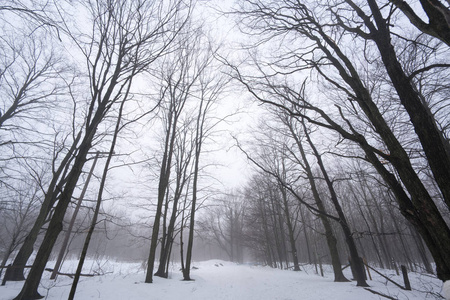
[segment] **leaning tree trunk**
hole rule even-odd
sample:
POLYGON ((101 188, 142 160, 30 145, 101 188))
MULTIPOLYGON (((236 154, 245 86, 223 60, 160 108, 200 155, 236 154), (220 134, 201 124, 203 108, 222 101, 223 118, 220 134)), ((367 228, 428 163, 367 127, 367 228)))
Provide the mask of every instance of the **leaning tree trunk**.
MULTIPOLYGON (((110 93, 107 93, 97 108, 89 124, 86 125, 85 131, 85 135, 78 149, 78 153, 67 177, 66 183, 54 211, 44 238, 37 254, 33 265, 21 291, 15 300, 19 300, 38 299, 42 297, 38 292, 39 284, 46 264, 59 234, 62 230, 62 225, 65 213, 69 204, 85 163, 88 152, 91 148, 93 139, 99 125, 108 109, 106 105, 109 101, 110 93)), ((113 84, 117 78, 115 75, 112 80, 113 84)))
POLYGON ((59 193, 58 191, 62 190, 65 183, 65 174, 67 171, 77 144, 81 136, 81 130, 73 142, 71 147, 64 157, 56 171, 53 173, 53 177, 47 189, 47 192, 43 201, 38 215, 30 231, 26 237, 13 262, 11 268, 7 269, 5 276, 5 280, 16 281, 20 281, 25 280, 24 273, 24 268, 33 251, 34 245, 45 220, 54 204, 59 193))
POLYGON ((448 209, 450 210, 450 158, 447 151, 446 142, 438 129, 435 121, 429 109, 423 105, 419 95, 409 77, 405 73, 400 63, 397 58, 393 45, 392 47, 390 29, 386 19, 382 16, 377 4, 374 0, 368 0, 377 28, 373 26, 369 27, 374 41, 378 48, 383 62, 393 85, 396 90, 402 104, 408 113, 412 124, 421 144, 428 161, 431 170, 442 194, 448 209))
POLYGON ((315 178, 313 174, 308 160, 307 159, 303 146, 290 123, 286 123, 294 139, 302 157, 304 170, 306 171, 307 175, 316 205, 319 211, 324 213, 318 214, 318 215, 324 227, 325 231, 325 235, 331 258, 334 274, 334 282, 347 282, 349 281, 344 275, 342 271, 342 266, 339 255, 339 251, 337 245, 337 240, 333 232, 332 227, 330 221, 326 215, 327 211, 323 202, 318 192, 315 181, 315 178))
POLYGON ((44 238, 38 252, 37 253, 35 261, 31 269, 27 279, 21 291, 15 300, 19 300, 38 299, 43 297, 38 292, 39 285, 44 269, 58 236, 62 229, 62 222, 67 208, 72 198, 73 192, 77 183, 86 159, 87 153, 90 148, 91 141, 96 128, 96 126, 90 130, 92 130, 92 134, 87 135, 81 147, 68 178, 66 185, 56 206, 51 220, 44 238))
POLYGON ((324 165, 320 154, 310 138, 309 133, 303 121, 302 123, 303 127, 306 138, 312 150, 327 185, 330 193, 331 200, 334 206, 339 218, 339 223, 343 231, 345 238, 349 251, 351 258, 353 267, 355 271, 355 275, 357 282, 357 286, 368 286, 365 279, 365 275, 364 266, 362 260, 359 256, 357 248, 351 231, 345 215, 339 202, 331 180, 329 177, 324 165))
POLYGON ((78 284, 82 269, 87 253, 91 238, 95 229, 102 201, 103 193, 109 168, 112 158, 116 144, 118 135, 120 130, 123 110, 124 106, 129 94, 130 86, 129 86, 120 105, 119 112, 110 148, 101 179, 98 193, 96 206, 93 215, 91 224, 87 233, 78 265, 69 295, 68 300, 73 300, 75 295, 76 289, 78 284))

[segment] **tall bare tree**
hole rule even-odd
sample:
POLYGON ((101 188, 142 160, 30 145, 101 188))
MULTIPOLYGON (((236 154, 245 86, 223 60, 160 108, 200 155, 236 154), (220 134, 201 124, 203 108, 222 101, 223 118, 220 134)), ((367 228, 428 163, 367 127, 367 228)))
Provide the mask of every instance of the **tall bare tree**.
MULTIPOLYGON (((145 282, 150 284, 153 280, 153 272, 159 238, 160 224, 163 211, 163 207, 164 201, 168 195, 168 190, 173 166, 172 162, 174 158, 176 143, 178 136, 183 132, 179 129, 184 125, 182 121, 183 115, 187 111, 198 83, 199 77, 204 70, 204 68, 198 65, 198 53, 195 45, 192 44, 193 40, 198 40, 199 32, 190 27, 186 27, 185 34, 179 36, 179 49, 175 51, 172 55, 168 56, 161 66, 161 101, 168 106, 163 109, 164 132, 164 143, 159 175, 157 205, 153 225, 147 271, 145 282)), ((161 259, 159 268, 155 275, 165 277, 166 255, 170 245, 163 243, 162 253, 165 255, 161 259)), ((173 234, 173 226, 176 219, 170 219, 170 235, 173 234)), ((172 214, 176 213, 177 208, 174 204, 172 214)), ((176 195, 177 202, 180 195, 176 195)), ((166 235, 162 238, 165 242, 166 235)), ((176 181, 177 184, 182 182, 176 181)))
POLYGON ((192 197, 190 209, 189 224, 189 230, 188 243, 186 253, 185 264, 182 269, 184 280, 191 280, 190 275, 194 239, 195 219, 196 212, 200 206, 199 187, 199 181, 201 174, 201 166, 200 161, 206 141, 210 136, 215 127, 223 121, 227 116, 215 120, 211 115, 216 105, 221 98, 228 79, 224 77, 220 69, 212 62, 216 62, 214 57, 217 52, 218 46, 208 43, 204 50, 203 55, 198 58, 201 63, 199 65, 203 71, 199 77, 198 96, 198 106, 195 121, 195 129, 193 137, 193 147, 192 192, 192 197))
MULTIPOLYGON (((283 189, 285 189, 299 201, 300 205, 304 205, 315 214, 319 217, 325 231, 325 236, 330 253, 335 279, 338 282, 344 282, 348 281, 342 272, 342 267, 337 246, 337 239, 332 228, 332 220, 336 221, 341 225, 346 237, 352 234, 340 205, 334 205, 335 209, 331 210, 325 206, 325 202, 319 191, 317 180, 317 175, 313 174, 313 170, 310 162, 311 158, 307 158, 304 142, 301 140, 300 133, 304 129, 298 129, 295 120, 279 112, 275 114, 277 119, 281 119, 281 125, 284 127, 271 128, 273 132, 284 131, 289 132, 283 135, 288 138, 293 142, 283 141, 278 141, 272 137, 268 141, 260 142, 261 145, 266 145, 275 150, 269 150, 263 155, 258 157, 254 157, 246 152, 247 156, 255 165, 266 173, 274 178, 283 189), (306 178, 312 193, 315 205, 310 204, 301 195, 297 187, 301 185, 296 181, 303 176, 307 177, 306 178), (280 160, 292 160, 294 165, 299 166, 300 171, 297 168, 287 167, 283 164, 282 168, 278 166, 280 160), (334 215, 333 211, 339 211, 337 216, 334 215), (286 175, 289 170, 290 175, 286 175)), ((362 271, 357 250, 353 240, 350 236, 348 244, 352 259, 356 261, 355 263, 362 271)), ((364 279, 364 274, 360 272, 356 274, 356 278, 361 286, 367 285, 364 279)), ((336 204, 335 200, 332 204, 336 204)))
POLYGON ((83 35, 70 31, 73 27, 66 21, 66 28, 70 36, 86 59, 87 71, 89 75, 89 88, 90 92, 83 130, 83 136, 77 146, 76 156, 70 169, 60 197, 48 226, 44 239, 22 290, 16 299, 36 299, 41 297, 38 292, 39 283, 47 261, 58 236, 62 229, 62 221, 67 207, 70 202, 87 157, 88 152, 91 148, 99 126, 108 114, 112 107, 123 99, 123 94, 131 85, 133 78, 147 70, 154 61, 169 51, 173 40, 183 26, 186 17, 184 13, 185 5, 181 2, 171 2, 159 3, 148 1, 98 1, 94 3, 88 1, 80 3, 79 9, 90 13, 92 31, 83 35))
POLYGON ((365 159, 371 162, 396 196, 401 212, 419 231, 435 259, 438 277, 443 280, 448 280, 450 273, 449 260, 450 230, 413 164, 414 157, 409 156, 403 139, 398 136, 400 128, 396 122, 403 120, 408 128, 414 128, 416 135, 413 139, 420 140, 420 151, 424 153, 433 172, 436 182, 440 181, 439 188, 445 200, 448 186, 443 183, 447 181, 448 168, 440 168, 448 162, 443 141, 434 121, 418 99, 410 80, 416 74, 432 68, 441 68, 441 64, 431 65, 406 76, 390 40, 394 38, 389 29, 394 22, 392 10, 386 5, 381 11, 374 1, 368 1, 368 5, 359 6, 349 0, 339 3, 319 3, 315 5, 290 1, 276 3, 268 1, 243 1, 239 13, 248 17, 242 21, 248 25, 245 29, 270 41, 280 42, 282 52, 277 54, 269 68, 257 63, 256 67, 260 74, 244 78, 237 72, 237 77, 258 100, 287 110, 290 114, 302 116, 310 122, 338 132, 343 138, 356 142, 364 153, 365 159), (299 84, 292 84, 292 80, 298 80, 302 70, 313 70, 328 85, 324 85, 333 93, 335 101, 329 95, 321 94, 322 102, 305 101, 299 84), (390 83, 379 85, 366 80, 364 70, 376 77, 383 73, 391 79, 390 83), (392 89, 396 91, 393 101, 386 103, 380 100, 384 91, 392 89), (353 47, 362 51, 365 65, 345 43, 354 40, 353 47), (395 119, 391 114, 393 105, 409 116, 395 119), (285 40, 302 41, 295 49, 290 45, 282 44, 285 40), (393 167, 401 180, 397 178, 384 162, 393 167), (438 157, 445 162, 437 167, 438 157), (280 79, 284 74, 289 78, 280 79), (393 121, 398 126, 391 126, 393 121), (245 80, 252 77, 253 81, 245 80))
POLYGON ((2 103, 0 110, 0 144, 3 148, 1 161, 5 164, 0 168, 9 180, 17 177, 11 173, 16 173, 21 170, 20 165, 26 165, 31 172, 45 194, 41 209, 41 213, 37 216, 35 224, 31 229, 14 260, 12 268, 8 270, 4 277, 8 280, 24 280, 23 269, 33 250, 33 245, 45 219, 54 201, 53 192, 65 167, 65 163, 71 156, 74 149, 67 149, 66 144, 71 136, 65 131, 70 126, 60 123, 60 119, 69 117, 71 104, 70 91, 74 83, 69 63, 63 59, 65 54, 60 52, 62 48, 57 42, 49 43, 53 36, 44 32, 22 28, 19 21, 13 32, 6 30, 0 42, 0 48, 4 55, 1 60, 0 85, 0 91, 2 103), (40 176, 39 168, 45 168, 52 176, 40 176), (46 167, 42 167, 43 164, 51 165, 46 167), (69 153, 66 158, 61 157, 69 153), (58 167, 62 159, 63 163, 58 167))

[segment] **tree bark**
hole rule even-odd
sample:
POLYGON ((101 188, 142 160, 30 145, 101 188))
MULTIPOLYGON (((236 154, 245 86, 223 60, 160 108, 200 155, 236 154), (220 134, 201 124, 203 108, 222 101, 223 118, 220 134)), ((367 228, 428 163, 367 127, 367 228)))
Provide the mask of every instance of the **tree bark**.
POLYGON ((303 127, 305 136, 311 148, 319 166, 330 193, 330 197, 336 211, 339 217, 339 223, 343 231, 349 251, 355 272, 355 276, 357 281, 357 286, 367 287, 368 285, 366 282, 365 277, 364 266, 360 257, 351 231, 345 215, 339 202, 332 182, 325 167, 320 154, 315 146, 312 141, 309 135, 308 130, 303 121, 302 123, 303 127))
POLYGON ((72 169, 68 176, 67 183, 56 206, 51 220, 41 246, 36 256, 35 262, 34 262, 27 279, 21 291, 15 300, 20 300, 39 299, 43 297, 38 293, 38 289, 41 278, 47 262, 57 238, 62 229, 62 222, 67 208, 70 202, 74 190, 86 159, 87 153, 90 148, 91 142, 96 129, 96 123, 94 127, 90 127, 89 134, 84 138, 83 143, 72 167, 72 169))
POLYGON ((410 117, 411 122, 420 141, 435 179, 443 196, 448 209, 450 210, 450 158, 447 154, 445 143, 446 142, 437 127, 434 119, 427 107, 423 105, 419 95, 413 84, 406 74, 397 58, 395 50, 391 43, 389 27, 386 20, 382 16, 378 6, 374 0, 368 0, 375 21, 377 26, 377 30, 373 25, 369 27, 371 35, 379 50, 383 62, 393 85, 396 90, 402 104, 404 106, 410 117))
POLYGON ((313 194, 314 200, 319 211, 323 212, 325 214, 318 214, 318 218, 319 217, 324 227, 325 231, 325 235, 331 258, 335 280, 334 278, 334 282, 347 282, 348 280, 342 272, 342 265, 340 260, 339 253, 337 246, 337 240, 334 235, 330 221, 325 215, 327 211, 317 189, 314 175, 313 175, 311 167, 308 160, 302 143, 294 130, 293 125, 290 120, 285 120, 285 124, 288 128, 294 140, 302 158, 303 162, 302 166, 306 173, 313 194))
MULTIPOLYGON (((334 274, 335 279, 333 280, 336 282, 345 282, 349 281, 344 275, 342 271, 342 265, 340 260, 336 237, 334 235, 330 221, 325 215, 319 214, 318 216, 323 224, 325 231, 325 235, 328 246, 330 253, 334 274)), ((307 174, 308 179, 315 202, 319 211, 326 213, 327 211, 323 202, 318 192, 315 181, 309 162, 307 158, 302 144, 295 132, 291 124, 287 123, 288 126, 299 150, 303 161, 304 169, 307 174)))
POLYGON ((34 224, 24 241, 17 254, 12 264, 13 268, 7 269, 5 276, 6 280, 15 281, 20 281, 25 280, 24 274, 24 268, 33 251, 33 248, 40 231, 48 215, 65 183, 65 174, 70 163, 73 158, 73 154, 76 148, 78 142, 81 136, 81 131, 80 131, 68 152, 64 157, 59 166, 54 173, 51 181, 47 189, 47 192, 34 224))
MULTIPOLYGON (((109 168, 114 152, 118 136, 121 126, 122 115, 124 106, 127 100, 130 90, 130 84, 128 88, 120 105, 119 112, 116 122, 116 124, 107 159, 104 167, 98 192, 97 201, 92 219, 83 247, 75 275, 70 291, 69 295, 68 300, 73 300, 84 263, 92 236, 97 223, 98 216, 100 211, 100 207, 102 202, 103 193, 109 168)), ((95 159, 91 170, 94 169, 96 160, 95 159)), ((96 159, 98 158, 99 152, 97 152, 96 159)), ((133 76, 135 71, 133 71, 133 76)))

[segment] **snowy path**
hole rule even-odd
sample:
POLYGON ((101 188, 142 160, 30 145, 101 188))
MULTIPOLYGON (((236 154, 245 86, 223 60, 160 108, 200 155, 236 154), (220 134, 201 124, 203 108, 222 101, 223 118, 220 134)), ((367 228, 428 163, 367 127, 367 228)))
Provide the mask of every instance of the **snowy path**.
MULTIPOLYGON (((240 300, 282 299, 287 300, 302 299, 327 300, 334 299, 356 300, 385 299, 356 286, 355 282, 345 283, 334 283, 330 273, 325 279, 311 272, 302 272, 285 271, 263 267, 240 265, 219 261, 208 261, 194 264, 198 268, 191 273, 195 281, 187 282, 182 281, 180 272, 173 272, 171 279, 163 279, 156 277, 153 284, 145 284, 143 271, 138 264, 111 264, 113 274, 104 275, 93 278, 83 278, 80 284, 75 298, 80 300, 91 299, 126 300, 124 299, 169 300, 179 299, 188 300, 200 299, 217 300, 223 299, 240 300)), ((431 294, 415 291, 404 291, 378 278, 369 282, 371 288, 383 293, 387 293, 399 299, 435 299, 431 294)), ((70 289, 71 279, 61 275, 56 283, 45 278, 39 291, 50 300, 66 299, 70 289)), ((0 300, 12 299, 20 290, 22 283, 8 282, 6 286, 0 288, 0 300)), ((426 282, 426 289, 439 292, 439 281, 430 279, 426 282)), ((424 278, 412 278, 413 287, 418 285, 418 279, 423 284, 424 278)), ((48 278, 49 272, 44 276, 48 278)), ((422 284, 421 289, 425 288, 422 284)))

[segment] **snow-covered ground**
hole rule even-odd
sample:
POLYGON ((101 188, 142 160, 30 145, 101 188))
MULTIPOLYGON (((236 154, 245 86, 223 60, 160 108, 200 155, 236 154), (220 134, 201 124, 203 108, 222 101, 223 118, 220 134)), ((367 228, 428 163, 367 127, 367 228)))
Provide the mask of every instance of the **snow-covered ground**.
MULTIPOLYGON (((138 263, 104 262, 91 261, 85 264, 85 273, 100 273, 104 275, 92 277, 82 277, 77 290, 75 299, 99 299, 118 300, 131 299, 135 300, 146 299, 158 300, 221 299, 244 300, 279 299, 300 299, 304 300, 337 299, 353 300, 387 299, 356 286, 356 282, 342 283, 334 283, 331 269, 325 267, 325 277, 316 276, 313 266, 304 266, 301 272, 273 269, 268 267, 238 264, 216 260, 195 263, 191 274, 194 281, 184 282, 177 266, 173 266, 169 280, 155 277, 153 285, 144 283, 145 274, 143 265, 138 263)), ((368 282, 372 290, 389 295, 395 299, 440 299, 441 281, 426 275, 410 273, 410 278, 413 291, 404 291, 380 276, 371 272, 373 279, 368 282)), ((48 299, 67 299, 72 281, 69 277, 60 275, 56 281, 49 280, 50 272, 45 272, 39 291, 48 299)), ((0 286, 0 300, 13 299, 21 289, 23 283, 19 282, 7 282, 5 286, 0 286)), ((394 271, 384 270, 382 272, 398 283, 402 283, 402 277, 396 276, 394 271)), ((72 273, 75 268, 74 264, 66 263, 62 271, 72 273)), ((345 276, 351 277, 347 268, 345 276)))

